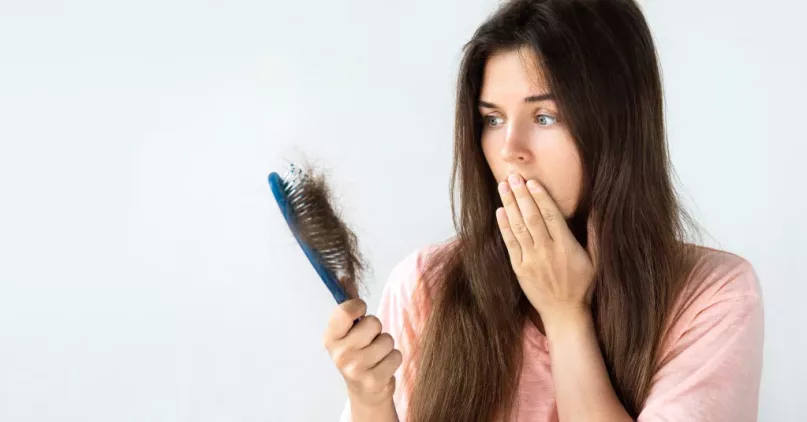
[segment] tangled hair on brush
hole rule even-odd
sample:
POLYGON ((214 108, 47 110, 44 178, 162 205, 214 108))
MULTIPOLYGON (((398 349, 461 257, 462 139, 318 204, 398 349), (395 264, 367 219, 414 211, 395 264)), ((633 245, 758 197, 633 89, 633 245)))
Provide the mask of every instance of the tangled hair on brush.
POLYGON ((334 205, 336 203, 324 172, 318 172, 306 159, 301 167, 301 176, 297 181, 299 191, 301 195, 302 206, 296 210, 296 228, 300 239, 320 255, 323 263, 339 281, 349 298, 357 298, 364 290, 364 275, 369 266, 359 251, 357 236, 347 225, 334 205))

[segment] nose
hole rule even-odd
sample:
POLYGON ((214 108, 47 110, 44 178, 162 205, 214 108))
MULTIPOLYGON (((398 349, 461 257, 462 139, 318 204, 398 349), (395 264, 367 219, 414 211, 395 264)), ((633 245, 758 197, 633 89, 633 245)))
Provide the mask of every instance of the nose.
POLYGON ((517 164, 522 165, 527 164, 533 160, 533 155, 529 148, 529 138, 527 129, 522 127, 517 121, 512 124, 507 126, 506 129, 504 142, 500 151, 502 160, 510 164, 517 164))

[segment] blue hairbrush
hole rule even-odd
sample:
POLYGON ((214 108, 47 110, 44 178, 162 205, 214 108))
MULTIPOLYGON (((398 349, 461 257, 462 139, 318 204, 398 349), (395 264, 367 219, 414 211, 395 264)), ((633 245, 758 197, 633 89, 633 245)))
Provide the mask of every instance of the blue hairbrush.
POLYGON ((271 190, 292 233, 311 264, 338 304, 358 295, 358 287, 365 264, 358 252, 356 236, 342 221, 331 205, 330 191, 323 176, 314 174, 310 171, 292 163, 283 177, 273 172, 269 174, 268 180, 271 190))

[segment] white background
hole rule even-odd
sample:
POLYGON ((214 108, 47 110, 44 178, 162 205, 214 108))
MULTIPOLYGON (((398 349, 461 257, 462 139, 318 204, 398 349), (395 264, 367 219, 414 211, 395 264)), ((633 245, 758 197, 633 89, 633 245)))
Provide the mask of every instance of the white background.
MULTIPOLYGON (((364 252, 373 265, 369 302, 374 309, 388 272, 406 253, 451 234, 448 194, 455 77, 463 44, 495 6, 496 1, 215 1, 145 0, 140 2, 0 0, 0 421, 324 421, 337 419, 345 399, 344 386, 320 342, 333 301, 291 238, 267 187, 266 177, 293 149, 308 153, 328 169, 346 219, 358 232, 364 252)), ((687 202, 714 239, 711 243, 749 258, 761 276, 766 306, 766 339, 760 420, 793 421, 807 414, 803 393, 807 375, 806 307, 805 146, 804 5, 795 1, 649 0, 645 7, 663 63, 671 147, 687 202)))

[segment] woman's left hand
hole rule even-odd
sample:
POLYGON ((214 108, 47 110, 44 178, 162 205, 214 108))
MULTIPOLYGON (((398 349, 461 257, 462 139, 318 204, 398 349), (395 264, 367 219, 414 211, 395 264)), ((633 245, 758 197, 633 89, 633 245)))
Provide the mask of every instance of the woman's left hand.
POLYGON ((577 314, 581 311, 590 312, 596 257, 593 251, 593 230, 589 230, 589 250, 584 249, 576 239, 567 225, 563 215, 544 187, 534 180, 525 183, 520 175, 511 174, 508 182, 501 182, 498 188, 504 207, 496 210, 496 217, 516 276, 526 296, 546 324, 570 314, 577 314))

